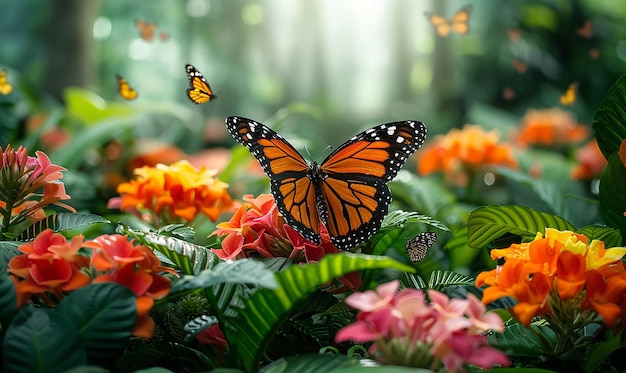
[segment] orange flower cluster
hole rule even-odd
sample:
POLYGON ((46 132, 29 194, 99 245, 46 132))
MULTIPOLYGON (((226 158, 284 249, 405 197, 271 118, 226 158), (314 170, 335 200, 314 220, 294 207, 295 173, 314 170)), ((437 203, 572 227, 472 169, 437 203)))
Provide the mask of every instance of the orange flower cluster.
POLYGON ((63 177, 61 171, 66 171, 63 167, 52 164, 46 154, 40 151, 36 151, 36 157, 28 157, 28 150, 21 145, 16 151, 9 144, 5 150, 0 147, 0 212, 4 231, 11 225, 16 225, 28 219, 36 221, 46 217, 43 208, 52 205, 57 205, 70 211, 75 212, 74 208, 59 201, 70 199, 70 196, 66 194, 64 184, 59 180, 63 177))
POLYGON ((507 144, 499 144, 499 134, 494 131, 487 132, 477 125, 466 125, 462 130, 454 129, 444 136, 439 136, 417 153, 418 159, 418 172, 423 175, 429 174, 436 171, 441 170, 449 177, 458 180, 457 176, 480 166, 501 165, 516 168, 517 164, 511 146, 507 144))
POLYGON ((532 145, 553 146, 561 146, 578 143, 588 138, 590 134, 589 128, 577 124, 570 112, 555 108, 540 110, 529 110, 522 119, 522 124, 517 136, 517 143, 522 146, 532 145))
POLYGON ((594 240, 589 244, 586 236, 568 231, 560 231, 548 228, 543 237, 539 232, 533 241, 491 251, 492 258, 505 258, 505 264, 497 269, 479 274, 476 280, 476 286, 488 285, 483 294, 483 302, 487 304, 497 299, 508 296, 513 297, 518 303, 509 311, 521 323, 528 327, 533 317, 542 316, 549 320, 550 324, 555 330, 570 332, 594 321, 598 314, 608 328, 614 327, 621 316, 622 328, 626 322, 626 270, 621 260, 626 253, 626 248, 620 247, 605 249, 603 241, 594 240))
POLYGON ((149 247, 141 245, 134 245, 134 241, 128 241, 128 236, 114 235, 101 235, 94 240, 85 242, 84 246, 94 250, 91 261, 92 266, 98 271, 99 275, 93 279, 93 283, 106 282, 115 282, 130 288, 137 297, 137 319, 133 333, 136 337, 150 338, 153 334, 156 325, 148 313, 152 307, 155 299, 160 299, 169 293, 171 283, 169 279, 159 274, 165 272, 177 275, 172 268, 162 266, 160 261, 149 247))
POLYGON ((148 314, 153 305, 155 299, 159 299, 170 293, 170 280, 159 274, 165 272, 176 273, 170 268, 164 267, 150 248, 140 245, 135 246, 123 235, 102 235, 91 241, 83 242, 83 236, 79 235, 68 241, 62 235, 47 229, 36 236, 34 241, 21 245, 19 249, 23 254, 13 257, 9 263, 9 271, 15 284, 18 303, 18 307, 22 307, 33 295, 52 306, 65 297, 67 293, 92 283, 105 282, 115 282, 130 288, 137 297, 137 318, 133 334, 139 337, 150 338, 155 330, 154 322, 148 314), (94 249, 91 257, 77 253, 83 247, 94 249), (88 272, 91 267, 96 271, 96 277, 92 280, 88 272))
POLYGON ((159 164, 155 167, 146 166, 134 170, 138 178, 125 183, 120 184, 116 190, 122 195, 109 201, 109 207, 130 211, 139 217, 156 225, 164 225, 174 223, 190 223, 200 214, 205 214, 215 223, 222 212, 230 210, 233 206, 233 202, 226 190, 228 185, 214 177, 218 171, 202 168, 198 170, 187 161, 183 160, 168 166, 159 164))

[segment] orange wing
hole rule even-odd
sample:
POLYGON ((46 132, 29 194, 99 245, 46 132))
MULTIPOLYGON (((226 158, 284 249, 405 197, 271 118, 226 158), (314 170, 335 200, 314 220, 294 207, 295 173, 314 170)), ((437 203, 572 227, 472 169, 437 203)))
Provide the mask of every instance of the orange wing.
POLYGON ((431 13, 425 13, 429 21, 433 26, 438 34, 443 37, 446 37, 453 31, 460 35, 466 35, 469 31, 469 14, 472 9, 472 5, 467 5, 455 13, 450 21, 439 15, 431 13))
POLYGON ((197 104, 205 103, 217 98, 213 93, 208 83, 201 73, 192 65, 188 64, 186 67, 186 71, 190 86, 187 90, 187 97, 193 102, 197 104))
POLYGON ((118 91, 121 97, 127 100, 133 100, 137 98, 138 94, 138 92, 132 88, 130 86, 124 78, 119 75, 116 76, 116 77, 118 81, 118 91))
POLYGON ((276 202, 278 209, 284 217, 287 223, 299 232, 309 241, 320 243, 320 218, 317 209, 316 191, 311 179, 307 176, 311 168, 294 147, 286 141, 281 135, 260 123, 245 118, 235 117, 230 117, 226 119, 227 128, 236 141, 247 147, 259 162, 271 181, 271 190, 276 202))
POLYGON ((565 106, 567 106, 571 105, 575 102, 577 95, 578 82, 577 84, 576 82, 569 85, 565 93, 561 96, 560 97, 560 103, 565 106))
POLYGON ((154 39, 156 27, 157 26, 155 22, 144 22, 140 20, 135 20, 135 24, 139 32, 140 37, 144 40, 148 42, 152 42, 154 39))
MULTIPOLYGON (((352 247, 368 239, 378 231, 391 203, 391 193, 386 183, 394 178, 407 160, 424 142, 427 130, 423 123, 415 121, 407 121, 380 125, 365 131, 353 137, 329 155, 319 168, 321 203, 320 214, 336 247, 344 249, 352 247)), ((313 180, 316 180, 316 168, 313 164, 313 180)))
POLYGON ((13 85, 12 85, 8 82, 6 69, 2 69, 1 71, 0 69, 0 94, 5 95, 9 95, 13 90, 13 85))

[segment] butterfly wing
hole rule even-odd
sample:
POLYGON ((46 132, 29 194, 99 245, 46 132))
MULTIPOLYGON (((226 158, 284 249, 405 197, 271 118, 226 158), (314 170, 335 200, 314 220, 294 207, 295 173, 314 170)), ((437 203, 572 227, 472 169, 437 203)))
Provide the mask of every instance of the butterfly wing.
POLYGON ((249 119, 238 117, 228 117, 226 121, 227 129, 236 141, 247 147, 260 163, 265 173, 271 178, 271 190, 276 202, 279 211, 284 217, 287 223, 299 232, 308 240, 316 243, 320 242, 320 218, 316 206, 317 202, 315 188, 309 175, 310 169, 307 163, 293 146, 279 134, 262 124, 249 119))
POLYGON ((148 42, 150 42, 154 40, 154 36, 156 28, 156 23, 154 22, 144 22, 140 20, 136 20, 135 23, 136 26, 139 31, 140 35, 141 38, 148 42))
POLYGON ((568 86, 568 87, 565 93, 561 96, 560 97, 560 101, 562 105, 567 106, 571 105, 575 102, 577 93, 577 87, 578 87, 577 83, 573 83, 568 86))
POLYGON ((452 18, 450 23, 452 30, 453 30, 460 35, 466 35, 469 31, 469 18, 470 12, 472 8, 471 6, 466 6, 457 12, 452 18))
POLYGON ((450 22, 442 16, 435 14, 426 12, 425 14, 431 24, 435 29, 438 34, 443 37, 448 36, 451 30, 451 26, 450 22))
POLYGON ((406 242, 405 249, 410 261, 414 263, 417 262, 422 261, 426 256, 430 247, 436 242, 437 238, 436 233, 432 232, 424 232, 411 239, 406 242))
POLYGON ((13 87, 8 81, 7 76, 7 72, 5 69, 1 69, 3 70, 0 70, 0 94, 4 95, 8 95, 12 92, 13 88, 13 87))
POLYGON ((378 231, 391 201, 391 193, 386 183, 394 178, 409 157, 423 144, 427 131, 423 123, 415 121, 406 121, 380 125, 367 130, 353 137, 330 154, 320 166, 319 189, 320 200, 318 207, 320 215, 327 228, 332 241, 338 249, 347 249, 367 240, 378 231))
POLYGON ((190 100, 196 104, 200 104, 208 102, 216 98, 211 89, 208 83, 201 73, 193 66, 187 63, 186 67, 186 71, 189 82, 190 88, 187 89, 187 95, 190 100))
POLYGON ((116 77, 118 81, 118 91, 121 97, 127 100, 133 100, 137 98, 138 94, 138 92, 129 86, 129 85, 125 79, 119 75, 116 76, 116 77))

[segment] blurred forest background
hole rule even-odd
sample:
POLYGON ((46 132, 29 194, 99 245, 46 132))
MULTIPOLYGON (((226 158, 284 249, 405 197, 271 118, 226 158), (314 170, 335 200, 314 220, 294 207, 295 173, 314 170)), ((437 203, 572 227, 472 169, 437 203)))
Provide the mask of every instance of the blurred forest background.
MULTIPOLYGON (((74 206, 105 211, 105 197, 115 195, 115 186, 130 176, 134 163, 128 161, 143 153, 171 145, 188 155, 211 149, 227 149, 234 143, 223 126, 224 117, 237 115, 255 119, 279 129, 299 150, 305 145, 312 158, 320 160, 328 153, 327 146, 336 146, 361 130, 380 123, 408 119, 425 121, 431 137, 473 122, 506 135, 516 129, 527 110, 560 107, 573 113, 579 123, 590 126, 596 109, 610 86, 626 71, 626 3, 622 0, 546 0, 524 1, 475 0, 319 0, 233 0, 229 1, 195 0, 168 1, 0 0, 0 69, 6 69, 8 82, 17 87, 11 95, 0 95, 0 144, 23 144, 47 151, 54 162, 76 172, 65 177, 74 206), (207 79, 218 99, 196 106, 185 97, 188 85, 184 65, 193 64, 207 79), (461 8, 469 9, 468 34, 440 36, 425 14, 434 13, 450 20, 461 8), (116 74, 122 75, 139 94, 137 100, 125 101, 118 95, 116 74), (574 104, 563 108, 559 99, 573 82, 579 84, 574 104), (143 39, 136 22, 157 23, 152 40, 143 39), (54 127, 64 132, 43 137, 39 135, 54 127)), ((213 165, 224 168, 232 154, 220 156, 213 154, 213 165)), ((164 152, 158 160, 168 162, 164 152)), ((243 190, 232 193, 238 199, 243 190)))

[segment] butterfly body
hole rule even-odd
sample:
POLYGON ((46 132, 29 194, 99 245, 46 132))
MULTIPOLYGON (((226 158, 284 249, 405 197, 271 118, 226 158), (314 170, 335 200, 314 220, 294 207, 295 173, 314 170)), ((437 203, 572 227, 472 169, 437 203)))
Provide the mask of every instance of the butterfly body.
POLYGON ((424 141, 427 130, 423 123, 415 121, 398 122, 376 126, 353 137, 335 150, 322 163, 312 162, 308 164, 295 148, 279 134, 260 123, 245 118, 229 117, 226 121, 228 130, 237 141, 248 148, 257 159, 270 179, 271 190, 279 210, 288 224, 310 241, 319 244, 321 223, 325 224, 334 245, 341 249, 350 248, 368 239, 379 229, 391 201, 391 193, 386 183, 395 177, 402 166, 424 141))
POLYGON ((130 86, 124 78, 119 75, 116 76, 116 77, 118 81, 118 92, 122 98, 123 98, 130 101, 136 99, 138 95, 138 92, 130 86))
POLYGON ((193 65, 187 64, 186 67, 186 71, 190 86, 187 90, 187 97, 193 102, 197 104, 205 103, 217 98, 213 93, 213 91, 204 77, 193 65))

